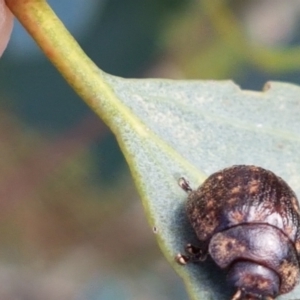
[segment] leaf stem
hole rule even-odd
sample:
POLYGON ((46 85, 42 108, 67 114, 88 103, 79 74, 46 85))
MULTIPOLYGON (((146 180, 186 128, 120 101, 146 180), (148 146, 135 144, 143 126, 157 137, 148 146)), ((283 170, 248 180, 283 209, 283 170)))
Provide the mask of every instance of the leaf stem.
POLYGON ((12 12, 18 19, 33 38, 48 58, 77 93, 95 112, 99 114, 106 123, 110 122, 107 114, 108 110, 105 102, 111 102, 114 97, 110 86, 105 79, 106 74, 97 67, 87 56, 50 7, 45 0, 6 0, 6 4, 12 12), (105 105, 105 113, 102 111, 105 105))

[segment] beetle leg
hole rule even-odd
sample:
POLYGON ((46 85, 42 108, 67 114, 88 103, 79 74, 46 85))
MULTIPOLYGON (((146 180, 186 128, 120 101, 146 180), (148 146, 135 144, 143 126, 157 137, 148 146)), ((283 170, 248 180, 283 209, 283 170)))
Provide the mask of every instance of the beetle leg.
POLYGON ((265 297, 257 295, 253 296, 251 296, 246 294, 245 296, 245 291, 242 289, 238 289, 231 299, 232 300, 238 300, 247 299, 252 300, 250 299, 256 300, 261 299, 270 300, 274 300, 274 298, 270 296, 267 296, 265 297))
POLYGON ((243 294, 241 289, 238 289, 231 299, 232 300, 239 300, 243 299, 240 297, 244 296, 241 294, 243 294))
POLYGON ((183 177, 181 177, 180 179, 179 177, 178 183, 181 188, 186 192, 188 193, 192 192, 192 188, 190 186, 188 181, 183 177))
POLYGON ((181 265, 185 265, 190 261, 190 257, 182 254, 180 253, 178 253, 175 257, 176 262, 181 265))
POLYGON ((179 264, 184 265, 190 262, 199 262, 203 261, 207 258, 208 252, 207 250, 203 250, 203 248, 198 247, 191 244, 187 244, 185 248, 186 255, 184 255, 180 253, 176 255, 175 259, 179 264))
POLYGON ((195 246, 191 244, 187 244, 185 248, 186 253, 187 253, 191 256, 191 260, 195 262, 198 261, 202 261, 206 260, 208 253, 206 249, 206 251, 199 247, 195 246))

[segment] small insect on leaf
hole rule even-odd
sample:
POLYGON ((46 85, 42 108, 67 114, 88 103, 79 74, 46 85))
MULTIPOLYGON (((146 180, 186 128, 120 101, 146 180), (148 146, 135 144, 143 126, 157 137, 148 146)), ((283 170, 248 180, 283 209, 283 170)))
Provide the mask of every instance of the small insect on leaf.
POLYGON ((300 232, 300 219, 298 202, 295 194, 285 181, 272 172, 256 166, 238 165, 213 173, 197 190, 192 190, 185 179, 180 179, 180 185, 188 194, 186 209, 188 218, 199 240, 199 246, 188 244, 185 249, 185 255, 179 253, 175 258, 178 263, 182 265, 192 262, 204 261, 208 254, 220 268, 227 270, 227 282, 237 290, 230 300, 247 300, 274 299, 279 295, 287 293, 293 289, 299 280, 300 232))

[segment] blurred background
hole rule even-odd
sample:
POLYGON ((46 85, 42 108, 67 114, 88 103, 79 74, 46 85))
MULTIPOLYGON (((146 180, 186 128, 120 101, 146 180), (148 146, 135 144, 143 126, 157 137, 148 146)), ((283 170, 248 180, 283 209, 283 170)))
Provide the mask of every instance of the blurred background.
MULTIPOLYGON (((165 300, 188 299, 183 283, 167 263, 159 250, 147 221, 127 166, 114 137, 108 129, 71 89, 44 56, 19 23, 15 21, 14 31, 9 46, 0 61, 0 243, 0 300, 107 300, 124 299, 165 300)), ((232 1, 206 0, 63 0, 48 0, 50 4, 89 56, 106 72, 123 77, 158 77, 180 79, 232 79, 244 89, 261 90, 267 80, 276 80, 299 83, 300 79, 300 21, 300 1, 262 0, 232 1)))

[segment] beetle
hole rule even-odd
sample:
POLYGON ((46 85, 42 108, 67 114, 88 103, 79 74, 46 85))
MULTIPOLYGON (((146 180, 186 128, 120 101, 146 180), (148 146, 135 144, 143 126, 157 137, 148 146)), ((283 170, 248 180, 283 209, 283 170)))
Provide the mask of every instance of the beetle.
POLYGON ((180 179, 179 184, 188 194, 186 205, 186 213, 199 241, 199 245, 188 244, 185 249, 186 254, 177 254, 176 261, 181 264, 204 261, 209 254, 214 262, 221 268, 227 270, 227 281, 237 290, 230 300, 255 300, 264 299, 273 300, 279 295, 290 292, 299 281, 300 233, 300 211, 298 201, 295 194, 285 181, 270 171, 260 167, 251 165, 236 165, 217 172, 208 177, 198 189, 192 190, 185 178, 180 179))

